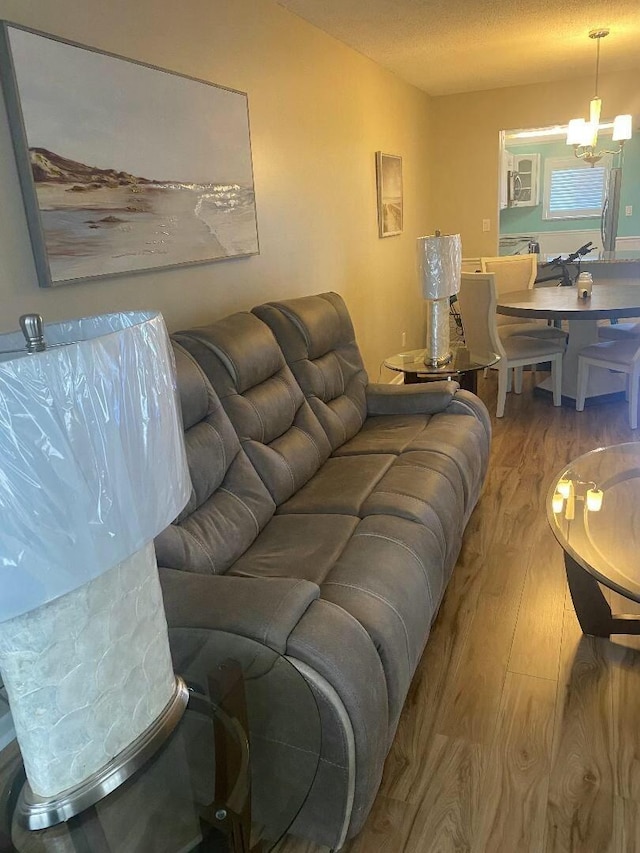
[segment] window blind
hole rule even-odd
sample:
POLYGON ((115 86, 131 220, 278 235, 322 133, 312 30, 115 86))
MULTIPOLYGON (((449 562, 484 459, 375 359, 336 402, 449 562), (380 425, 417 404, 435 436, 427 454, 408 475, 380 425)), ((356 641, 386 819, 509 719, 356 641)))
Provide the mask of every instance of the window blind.
POLYGON ((607 169, 603 166, 587 167, 579 165, 551 165, 546 176, 547 190, 545 194, 545 206, 544 215, 545 219, 558 219, 600 216, 606 195, 607 169))

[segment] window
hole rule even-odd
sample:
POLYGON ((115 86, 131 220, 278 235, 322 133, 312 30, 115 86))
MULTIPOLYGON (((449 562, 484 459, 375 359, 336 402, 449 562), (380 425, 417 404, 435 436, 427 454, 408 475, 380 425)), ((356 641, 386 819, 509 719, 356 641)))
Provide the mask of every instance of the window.
POLYGON ((606 196, 608 171, 608 164, 602 161, 593 168, 574 159, 556 159, 552 158, 545 161, 545 177, 543 218, 547 220, 580 218, 600 216, 606 196))

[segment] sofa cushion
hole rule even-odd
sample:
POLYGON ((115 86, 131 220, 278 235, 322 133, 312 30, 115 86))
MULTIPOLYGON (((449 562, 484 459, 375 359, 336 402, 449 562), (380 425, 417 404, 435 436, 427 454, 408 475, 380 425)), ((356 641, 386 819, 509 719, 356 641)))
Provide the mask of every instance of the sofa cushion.
POLYGON ((257 306, 252 311, 271 328, 293 373, 324 429, 334 450, 359 432, 366 418, 366 388, 368 379, 355 338, 354 328, 343 299, 337 293, 324 293, 317 295, 257 306))
POLYGON ((413 438, 407 447, 407 452, 426 450, 445 456, 454 463, 458 470, 464 487, 464 512, 463 525, 467 521, 479 497, 488 465, 489 453, 489 444, 484 424, 473 414, 466 414, 447 411, 433 416, 426 428, 413 438))
POLYGON ((282 353, 268 327, 250 313, 238 313, 206 327, 178 333, 174 337, 196 358, 214 387, 247 455, 267 486, 276 504, 281 503, 303 486, 329 456, 330 448, 325 434, 285 361, 282 353))
POLYGON ((228 574, 246 577, 295 577, 321 584, 349 541, 360 520, 356 517, 347 515, 315 514, 311 515, 293 515, 275 516, 254 543, 234 565, 228 574))
POLYGON ((334 450, 333 456, 344 456, 358 454, 385 453, 399 454, 409 446, 414 439, 418 437, 425 428, 432 416, 420 414, 408 415, 389 415, 368 417, 364 423, 362 429, 352 438, 334 450))
POLYGON ((395 461, 396 456, 379 454, 361 455, 342 459, 330 458, 305 486, 278 508, 278 513, 312 513, 319 512, 342 513, 358 516, 362 515, 362 507, 385 474, 395 461))
POLYGON ((182 413, 185 427, 185 442, 192 487, 190 499, 174 523, 159 534, 155 541, 158 564, 167 567, 214 574, 223 573, 251 544, 275 512, 275 505, 265 486, 240 446, 239 440, 210 384, 191 355, 174 342, 174 351, 182 413))
POLYGON ((450 547, 454 547, 462 535, 465 504, 465 492, 463 480, 457 465, 445 455, 430 451, 412 451, 399 456, 361 506, 361 516, 378 515, 396 516, 425 525, 433 532, 440 544, 442 559, 447 562, 450 547))

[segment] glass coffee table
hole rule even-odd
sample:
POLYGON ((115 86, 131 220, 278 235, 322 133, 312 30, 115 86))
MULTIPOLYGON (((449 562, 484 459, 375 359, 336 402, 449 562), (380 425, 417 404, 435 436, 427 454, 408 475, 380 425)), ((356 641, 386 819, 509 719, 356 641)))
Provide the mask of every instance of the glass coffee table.
POLYGON ((603 585, 634 602, 640 602, 640 442, 632 442, 598 449, 579 457, 554 478, 547 497, 547 516, 554 535, 563 548, 568 582, 574 605, 583 633, 603 637, 613 634, 640 634, 640 616, 613 613, 599 586, 603 585))
POLYGON ((463 389, 477 393, 477 372, 493 365, 500 359, 496 353, 479 353, 471 352, 463 343, 453 342, 451 346, 452 360, 439 368, 424 364, 424 349, 397 354, 386 359, 384 365, 391 370, 402 373, 404 384, 411 384, 421 382, 451 379, 457 381, 463 389))

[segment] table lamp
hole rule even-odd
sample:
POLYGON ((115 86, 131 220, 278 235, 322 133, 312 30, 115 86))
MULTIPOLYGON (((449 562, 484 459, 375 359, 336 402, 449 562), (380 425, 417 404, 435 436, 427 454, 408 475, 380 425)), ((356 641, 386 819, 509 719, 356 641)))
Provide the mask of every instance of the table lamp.
POLYGON ((0 336, 0 663, 27 777, 18 808, 21 821, 34 830, 65 820, 97 801, 130 776, 167 736, 182 716, 188 695, 184 684, 173 672, 153 540, 182 510, 191 492, 178 405, 172 352, 161 314, 151 312, 134 312, 99 316, 44 326, 38 314, 20 318, 23 331, 0 336))
POLYGON ((418 275, 423 297, 426 302, 427 312, 427 327, 424 363, 429 366, 438 367, 448 363, 452 356, 449 339, 449 314, 450 298, 459 291, 461 271, 461 235, 443 235, 437 230, 434 236, 425 236, 417 239, 418 275))

